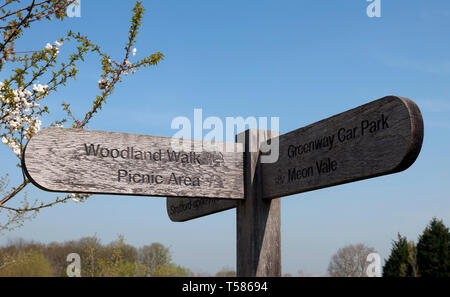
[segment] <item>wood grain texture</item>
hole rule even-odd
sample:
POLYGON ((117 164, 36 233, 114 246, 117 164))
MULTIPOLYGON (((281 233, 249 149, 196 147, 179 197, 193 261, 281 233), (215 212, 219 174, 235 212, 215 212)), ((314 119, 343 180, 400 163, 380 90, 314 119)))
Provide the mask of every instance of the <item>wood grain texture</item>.
POLYGON ((175 222, 182 222, 202 217, 208 215, 235 208, 237 205, 237 201, 228 199, 195 198, 180 198, 168 197, 166 203, 166 207, 168 215, 171 220, 175 222))
POLYGON ((244 160, 245 173, 244 177, 245 183, 245 200, 239 200, 236 213, 237 243, 237 277, 277 277, 281 276, 281 199, 264 200, 262 196, 262 184, 261 173, 260 152, 256 150, 250 150, 249 147, 258 147, 272 137, 280 135, 276 132, 262 133, 257 132, 261 130, 248 130, 240 134, 236 137, 245 143, 246 152, 244 160))
POLYGON ((231 146, 235 147, 235 152, 226 152, 225 143, 216 143, 193 141, 188 149, 178 150, 172 149, 174 143, 180 143, 177 139, 163 137, 76 129, 50 128, 41 131, 30 139, 23 155, 23 168, 29 179, 37 186, 47 191, 152 196, 197 197, 208 198, 243 199, 243 156, 241 144, 228 144, 227 148, 231 146))
POLYGON ((420 153, 424 132, 423 120, 419 109, 415 103, 409 99, 395 96, 388 96, 283 135, 279 136, 279 158, 277 162, 269 164, 262 164, 263 197, 269 199, 295 194, 402 171, 412 165, 420 153))

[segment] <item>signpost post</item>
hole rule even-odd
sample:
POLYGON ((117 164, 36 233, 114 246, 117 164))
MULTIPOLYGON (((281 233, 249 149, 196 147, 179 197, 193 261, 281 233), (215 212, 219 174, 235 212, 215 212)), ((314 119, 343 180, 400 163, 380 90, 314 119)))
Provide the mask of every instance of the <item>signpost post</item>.
POLYGON ((285 196, 403 171, 412 165, 420 153, 424 131, 422 116, 416 104, 407 98, 388 96, 280 136, 272 131, 248 130, 238 135, 238 143, 233 144, 235 151, 227 152, 225 143, 192 142, 192 147, 182 150, 172 150, 174 139, 160 137, 119 133, 55 128, 43 130, 30 140, 23 155, 23 166, 25 173, 34 184, 45 190, 54 191, 167 197, 167 212, 172 221, 181 222, 237 207, 237 276, 281 276, 280 198, 285 196), (262 163, 260 147, 268 141, 279 142, 279 159, 273 163, 262 163))
POLYGON ((258 148, 264 143, 274 136, 278 136, 278 132, 261 133, 257 130, 248 130, 238 135, 238 139, 244 139, 245 147, 245 161, 244 165, 245 171, 244 177, 245 185, 245 199, 238 202, 236 214, 237 240, 237 276, 276 277, 281 275, 281 199, 264 200, 263 197, 262 163, 260 163, 261 156, 259 151, 251 148, 252 145, 258 148))

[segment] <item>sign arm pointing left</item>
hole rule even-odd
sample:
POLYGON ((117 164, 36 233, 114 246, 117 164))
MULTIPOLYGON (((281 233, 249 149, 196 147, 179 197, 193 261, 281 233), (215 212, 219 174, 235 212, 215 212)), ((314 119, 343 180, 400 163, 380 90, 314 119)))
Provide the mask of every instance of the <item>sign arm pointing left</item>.
POLYGON ((66 128, 48 128, 33 136, 27 144, 23 156, 22 162, 25 173, 31 182, 45 191, 99 194, 113 194, 122 195, 192 197, 232 199, 243 199, 243 155, 238 143, 233 144, 237 151, 228 152, 224 149, 232 147, 225 143, 190 140, 184 140, 184 144, 188 143, 188 146, 174 146, 178 139, 163 137, 66 128))

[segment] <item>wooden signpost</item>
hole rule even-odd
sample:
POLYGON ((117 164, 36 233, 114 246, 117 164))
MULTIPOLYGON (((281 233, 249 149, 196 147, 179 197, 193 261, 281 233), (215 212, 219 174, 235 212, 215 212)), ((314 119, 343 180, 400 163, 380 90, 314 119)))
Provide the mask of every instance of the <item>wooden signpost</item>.
POLYGON ((167 212, 170 219, 175 222, 182 222, 201 217, 213 214, 219 212, 231 209, 237 207, 238 202, 234 200, 224 199, 198 198, 185 198, 167 197, 166 206, 167 212))
POLYGON ((423 123, 420 111, 416 104, 409 99, 392 96, 388 96, 283 135, 279 137, 279 157, 278 162, 270 164, 262 164, 263 198, 273 198, 290 195, 374 177, 402 171, 408 168, 416 160, 421 148, 423 137, 423 123))
POLYGON ((29 179, 37 186, 46 191, 155 196, 209 197, 231 199, 243 199, 243 154, 239 144, 234 144, 236 152, 226 152, 226 143, 193 141, 190 150, 173 150, 174 139, 163 137, 76 129, 50 128, 42 131, 30 139, 26 147, 23 159, 24 170, 29 179), (202 151, 195 151, 195 146, 200 147, 202 151))
POLYGON ((181 222, 237 207, 237 276, 281 276, 281 234, 280 197, 398 172, 406 169, 414 163, 421 150, 424 130, 422 117, 419 109, 413 101, 402 97, 388 96, 280 136, 270 131, 247 130, 239 135, 235 152, 226 152, 224 144, 196 143, 204 149, 198 153, 193 150, 177 151, 171 150, 172 138, 70 129, 47 129, 34 136, 27 145, 23 158, 23 169, 32 182, 44 190, 70 192, 155 196, 167 196, 167 213, 172 221, 181 222), (278 162, 262 163, 259 148, 269 141, 279 142, 278 162))
MULTIPOLYGON (((368 178, 397 172, 407 169, 415 160, 419 154, 423 138, 423 123, 420 111, 416 104, 409 99, 392 96, 388 96, 356 108, 283 135, 279 136, 279 157, 277 162, 261 164, 262 168, 263 199, 268 199, 290 195, 368 178)), ((210 203, 204 199, 196 202, 198 207, 188 209, 183 207, 177 208, 177 203, 182 204, 182 198, 168 198, 167 207, 170 218, 174 221, 184 221, 233 208, 233 201, 210 203), (173 209, 177 209, 176 216, 173 209)), ((238 206, 235 201, 234 207, 238 206)))

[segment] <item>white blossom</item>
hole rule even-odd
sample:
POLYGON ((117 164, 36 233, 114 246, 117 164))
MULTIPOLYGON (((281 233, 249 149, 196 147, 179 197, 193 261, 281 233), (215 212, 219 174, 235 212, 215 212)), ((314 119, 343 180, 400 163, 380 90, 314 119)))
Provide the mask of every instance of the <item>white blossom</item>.
POLYGON ((47 43, 45 47, 46 50, 52 50, 53 48, 53 46, 49 43, 47 43))
POLYGON ((48 85, 34 84, 33 87, 33 89, 35 92, 44 93, 48 87, 48 85))
POLYGON ((80 202, 80 201, 77 197, 76 199, 76 194, 72 193, 71 196, 73 201, 76 203, 80 202))
POLYGON ((60 47, 63 43, 61 42, 55 41, 54 44, 56 47, 60 47))
POLYGON ((100 80, 98 80, 98 85, 99 89, 104 90, 102 89, 106 89, 109 85, 110 84, 108 80, 102 79, 100 80))
POLYGON ((132 51, 132 56, 135 56, 137 51, 136 47, 135 49, 134 47, 132 51))
POLYGON ((2 138, 2 143, 6 144, 16 155, 20 156, 21 151, 20 147, 19 143, 18 145, 14 139, 8 139, 5 137, 2 138))
POLYGON ((21 148, 17 145, 13 146, 15 145, 11 145, 11 148, 16 155, 19 156, 21 152, 20 149, 21 148))
MULTIPOLYGON (((24 138, 29 139, 40 130, 41 124, 42 124, 38 117, 32 114, 32 109, 39 107, 39 103, 35 102, 38 98, 33 98, 33 93, 32 91, 22 88, 11 90, 12 96, 8 96, 5 101, 3 96, 0 92, 0 98, 7 104, 5 109, 3 111, 3 117, 1 124, 9 128, 11 136, 6 135, 2 137, 2 143, 7 145, 16 155, 20 156, 21 150, 21 145, 14 137, 14 133, 23 130, 23 134, 24 138)), ((47 85, 35 84, 33 88, 34 92, 45 92, 48 87, 47 85)))

